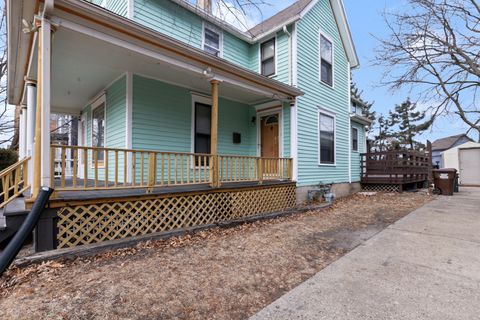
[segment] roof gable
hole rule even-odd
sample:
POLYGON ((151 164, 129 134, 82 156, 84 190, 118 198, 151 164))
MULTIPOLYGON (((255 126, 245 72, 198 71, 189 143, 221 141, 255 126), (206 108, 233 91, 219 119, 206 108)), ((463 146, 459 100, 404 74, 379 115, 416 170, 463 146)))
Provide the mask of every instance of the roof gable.
POLYGON ((332 8, 333 12, 342 41, 344 47, 351 67, 354 68, 359 66, 359 61, 354 44, 343 3, 343 0, 298 0, 293 4, 245 32, 238 30, 235 27, 191 4, 186 0, 170 0, 189 10, 210 22, 228 31, 247 42, 254 43, 280 30, 286 25, 291 24, 299 20, 305 15, 320 1, 329 1, 332 8))
POLYGON ((473 141, 472 139, 465 134, 458 134, 460 135, 456 135, 439 139, 435 140, 432 144, 432 150, 436 151, 440 151, 449 149, 456 146, 457 143, 463 140, 463 141, 467 142, 468 141, 473 141))

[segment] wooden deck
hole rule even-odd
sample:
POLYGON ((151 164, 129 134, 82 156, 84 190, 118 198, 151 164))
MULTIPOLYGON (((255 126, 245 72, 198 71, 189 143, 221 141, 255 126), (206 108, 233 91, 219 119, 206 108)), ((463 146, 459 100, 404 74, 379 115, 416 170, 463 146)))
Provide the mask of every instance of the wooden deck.
POLYGON ((430 153, 425 151, 425 153, 411 150, 391 150, 393 151, 371 152, 362 154, 361 173, 361 183, 365 185, 373 184, 376 185, 404 185, 425 182, 430 180, 432 167, 430 153))

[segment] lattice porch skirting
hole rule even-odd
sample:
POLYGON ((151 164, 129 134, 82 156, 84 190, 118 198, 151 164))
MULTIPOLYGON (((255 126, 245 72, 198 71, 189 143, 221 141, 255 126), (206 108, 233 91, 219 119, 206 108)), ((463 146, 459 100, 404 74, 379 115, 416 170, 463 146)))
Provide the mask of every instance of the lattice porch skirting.
POLYGON ((362 184, 362 190, 367 191, 386 192, 399 192, 401 191, 400 186, 401 185, 389 184, 362 184))
POLYGON ((256 187, 248 189, 208 191, 192 194, 173 194, 144 199, 105 202, 92 204, 67 206, 60 208, 57 213, 58 219, 57 248, 65 248, 142 235, 216 223, 264 213, 279 211, 294 207, 296 199, 295 192, 295 185, 289 185, 256 187))

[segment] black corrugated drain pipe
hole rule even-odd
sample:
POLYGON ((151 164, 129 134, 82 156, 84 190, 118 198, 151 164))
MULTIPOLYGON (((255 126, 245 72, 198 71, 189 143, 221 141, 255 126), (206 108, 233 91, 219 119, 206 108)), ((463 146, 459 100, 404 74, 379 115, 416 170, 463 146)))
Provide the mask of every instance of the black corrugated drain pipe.
POLYGON ((41 214, 43 211, 54 189, 47 187, 42 187, 33 205, 32 209, 26 218, 21 226, 0 256, 0 276, 3 275, 4 271, 8 268, 15 258, 19 252, 28 236, 30 235, 37 224, 41 214))

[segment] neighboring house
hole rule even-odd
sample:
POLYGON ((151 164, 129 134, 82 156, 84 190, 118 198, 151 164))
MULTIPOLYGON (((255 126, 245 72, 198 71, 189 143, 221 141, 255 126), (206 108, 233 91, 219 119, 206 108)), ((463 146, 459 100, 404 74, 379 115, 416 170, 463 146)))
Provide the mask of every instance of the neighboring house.
POLYGON ((474 141, 465 134, 461 134, 453 136, 447 137, 436 140, 432 143, 432 165, 438 165, 442 168, 445 167, 442 161, 442 157, 441 153, 447 150, 463 144, 469 142, 474 141))
POLYGON ((443 166, 446 168, 455 168, 459 173, 460 185, 471 185, 480 186, 480 143, 469 141, 442 152, 441 154, 443 166))
MULTIPOLYGON (((296 191, 298 200, 306 200, 306 191, 322 183, 333 183, 336 196, 345 195, 360 187, 359 153, 365 151, 365 126, 370 125, 359 112, 351 110, 350 71, 359 64, 341 0, 301 0, 244 33, 211 14, 209 1, 202 1, 203 9, 183 0, 94 0, 89 2, 77 0, 8 0, 9 43, 8 102, 17 105, 27 104, 21 126, 25 128, 22 143, 23 156, 32 156, 30 178, 35 193, 40 184, 57 187, 56 199, 72 199, 73 195, 82 198, 85 193, 65 193, 74 190, 97 190, 96 196, 111 197, 121 190, 148 188, 146 192, 165 192, 153 188, 182 186, 183 192, 202 191, 203 206, 223 212, 254 205, 266 207, 252 209, 251 214, 291 207, 291 190, 296 191), (78 147, 51 147, 46 123, 53 113, 74 115, 80 117, 78 147), (53 155, 58 149, 62 159, 72 153, 73 163, 62 161, 63 175, 53 180, 53 155), (228 185, 228 191, 243 194, 228 201, 248 201, 242 204, 226 204, 215 200, 228 185), (199 184, 210 184, 210 189, 199 189, 199 184), (35 135, 41 143, 38 147, 33 143, 35 135), (253 188, 253 193, 245 193, 244 187, 253 188)), ((180 201, 167 205, 182 213, 193 208, 189 206, 178 208, 180 201)), ((61 207, 61 213, 87 210, 83 207, 61 207)))

